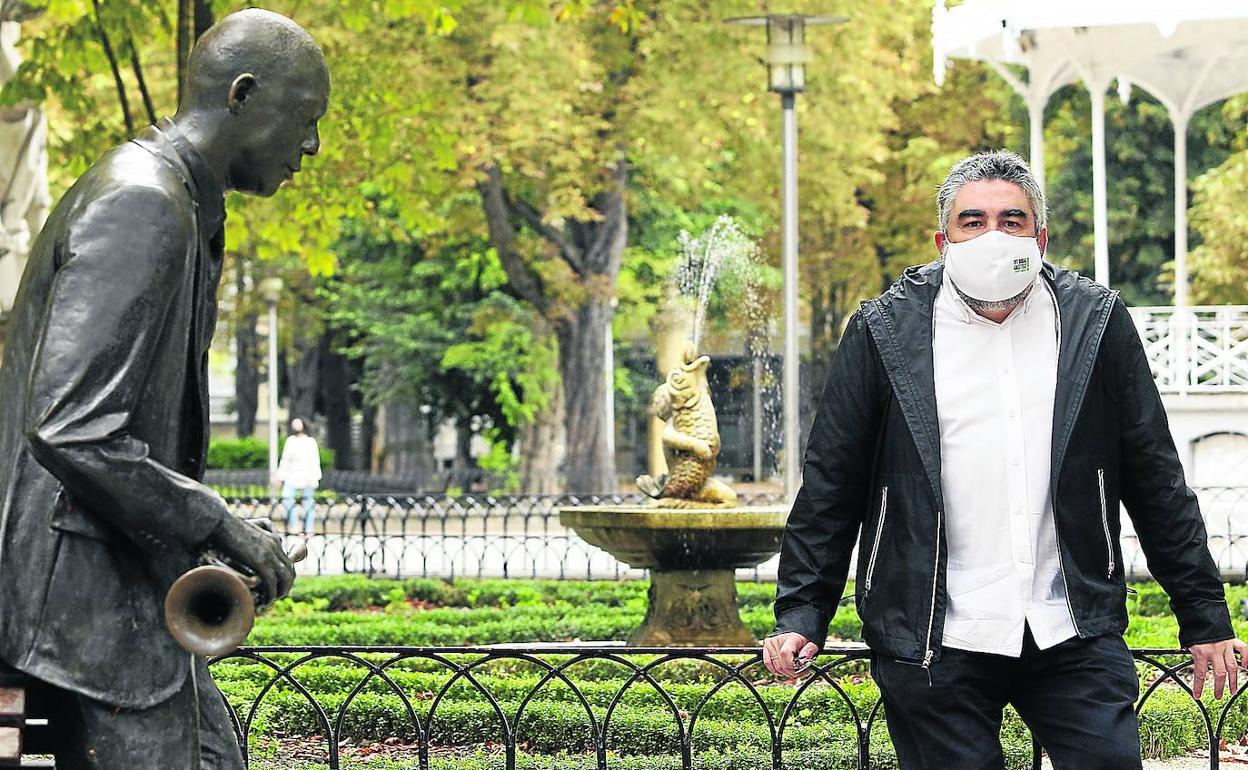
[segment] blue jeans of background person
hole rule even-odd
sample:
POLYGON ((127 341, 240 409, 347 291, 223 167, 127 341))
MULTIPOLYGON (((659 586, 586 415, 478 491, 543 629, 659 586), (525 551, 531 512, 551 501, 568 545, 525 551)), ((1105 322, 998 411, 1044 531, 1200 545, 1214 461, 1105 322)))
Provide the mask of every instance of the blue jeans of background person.
POLYGON ((1055 770, 1140 770, 1141 764, 1138 725, 1134 710, 1139 684, 1132 657, 1122 637, 1116 634, 1070 639, 1044 651, 1038 650, 1028 630, 1020 658, 945 648, 928 673, 919 665, 872 654, 872 675, 881 691, 885 715, 901 770, 1003 770, 1005 764, 999 737, 1004 706, 1010 702, 1050 756, 1055 770))
POLYGON ((287 532, 293 531, 297 523, 295 500, 296 495, 301 495, 301 502, 304 515, 304 522, 303 531, 310 534, 313 529, 315 516, 314 497, 315 487, 297 487, 287 483, 283 483, 282 490, 282 498, 287 511, 287 532))

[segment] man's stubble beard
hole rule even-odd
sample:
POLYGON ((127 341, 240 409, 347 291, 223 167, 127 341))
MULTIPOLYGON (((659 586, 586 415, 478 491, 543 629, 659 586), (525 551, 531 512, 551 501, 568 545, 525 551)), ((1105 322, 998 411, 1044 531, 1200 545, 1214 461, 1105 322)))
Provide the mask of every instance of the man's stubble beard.
POLYGON ((964 293, 957 285, 953 283, 955 290, 961 298, 972 310, 992 312, 1011 309, 1023 301, 1034 287, 1034 283, 1029 285, 1013 297, 996 301, 986 301, 973 298, 964 293))

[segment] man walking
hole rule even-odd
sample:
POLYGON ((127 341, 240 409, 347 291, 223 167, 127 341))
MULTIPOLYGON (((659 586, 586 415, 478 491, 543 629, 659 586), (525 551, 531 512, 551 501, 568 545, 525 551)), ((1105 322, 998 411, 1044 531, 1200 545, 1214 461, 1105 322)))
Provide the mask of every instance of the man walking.
POLYGON ((829 374, 805 457, 804 480, 788 521, 780 562, 775 631, 764 643, 764 662, 773 673, 793 677, 795 661, 817 655, 847 579, 851 550, 860 545, 855 597, 890 732, 903 770, 1003 768, 999 734, 1004 705, 1012 703, 1060 770, 1141 768, 1135 703, 1139 682, 1122 634, 1127 626, 1125 575, 1119 545, 1119 502, 1131 516, 1152 573, 1171 597, 1183 644, 1194 656, 1196 694, 1212 667, 1216 695, 1237 684, 1236 655, 1248 662, 1248 645, 1234 638, 1220 577, 1209 553, 1197 499, 1187 485, 1135 325, 1117 293, 1042 260, 1048 240, 1044 196, 1023 160, 1011 152, 974 154, 955 165, 938 192, 937 262, 909 269, 885 294, 864 304, 849 323, 829 374))
POLYGON ((200 483, 208 441, 207 354, 216 318, 216 294, 222 264, 225 189, 270 196, 320 147, 316 123, 326 110, 330 82, 322 53, 308 34, 287 18, 255 9, 229 15, 198 40, 188 63, 188 97, 176 115, 105 155, 64 195, 36 241, 18 294, 0 381, 0 667, 11 666, 43 683, 31 692, 32 709, 50 717, 57 736, 57 767, 67 770, 243 768, 228 713, 203 661, 179 649, 163 624, 162 601, 169 584, 210 548, 255 574, 262 602, 287 593, 295 572, 277 537, 230 515, 220 495, 200 483))

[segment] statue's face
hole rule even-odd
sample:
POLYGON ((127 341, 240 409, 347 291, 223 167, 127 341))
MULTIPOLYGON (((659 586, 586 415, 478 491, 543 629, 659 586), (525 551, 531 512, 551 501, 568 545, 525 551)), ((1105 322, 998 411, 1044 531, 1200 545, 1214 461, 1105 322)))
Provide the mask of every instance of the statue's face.
POLYGON ((304 157, 315 155, 321 146, 317 123, 327 110, 329 91, 328 79, 317 76, 301 79, 290 77, 288 83, 273 82, 259 84, 252 103, 246 105, 238 158, 230 168, 231 188, 267 197, 273 195, 282 184, 300 171, 304 157))

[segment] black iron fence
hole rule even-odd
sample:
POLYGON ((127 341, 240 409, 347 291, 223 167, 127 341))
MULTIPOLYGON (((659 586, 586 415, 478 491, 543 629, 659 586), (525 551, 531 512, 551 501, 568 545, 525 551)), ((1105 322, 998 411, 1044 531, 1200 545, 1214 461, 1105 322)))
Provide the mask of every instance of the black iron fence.
MULTIPOLYGON (((399 577, 502 577, 608 579, 643 575, 587 543, 558 523, 561 506, 592 504, 643 504, 648 499, 639 494, 533 496, 428 494, 415 496, 359 494, 346 497, 320 497, 314 505, 313 525, 308 537, 309 559, 300 567, 303 574, 362 574, 399 577)), ((1243 583, 1248 559, 1248 487, 1210 487, 1198 489, 1209 535, 1209 547, 1226 580, 1243 583)), ((231 510, 241 515, 270 518, 279 531, 302 534, 305 517, 301 501, 294 501, 289 508, 278 497, 254 496, 230 498, 231 510)), ((1146 579, 1150 575, 1128 516, 1123 515, 1122 560, 1130 579, 1146 579)), ((742 494, 743 505, 779 504, 784 500, 778 493, 742 494)), ((775 559, 740 575, 746 578, 770 578, 775 576, 775 559)))
MULTIPOLYGON (((831 647, 800 683, 779 682, 764 671, 758 648, 626 648, 619 646, 526 645, 470 648, 370 647, 247 647, 213 662, 213 672, 234 709, 236 732, 252 769, 286 767, 292 756, 336 769, 362 767, 375 754, 392 754, 422 770, 456 767, 465 757, 488 760, 471 766, 516 769, 520 759, 556 755, 559 765, 529 763, 524 766, 595 770, 629 769, 668 770, 713 767, 788 769, 818 767, 871 768, 889 753, 877 691, 869 680, 867 650, 861 646, 831 647)), ((1142 681, 1137 709, 1144 731, 1145 752, 1158 750, 1149 732, 1155 700, 1173 713, 1176 697, 1196 716, 1186 729, 1208 752, 1209 767, 1218 768, 1220 744, 1237 742, 1248 728, 1242 696, 1248 682, 1216 708, 1191 696, 1190 657, 1175 650, 1143 649, 1132 652, 1142 681)), ((1041 767, 1039 748, 1020 727, 1011 746, 1014 766, 1041 767)))
MULTIPOLYGON (((502 487, 505 480, 478 468, 466 468, 431 472, 394 475, 378 475, 365 471, 326 470, 320 483, 320 487, 337 497, 364 496, 399 496, 435 494, 445 494, 449 491, 476 493, 502 487)), ((230 470, 212 469, 207 471, 204 480, 227 497, 242 497, 263 496, 268 487, 269 477, 267 469, 252 469, 230 470)))

